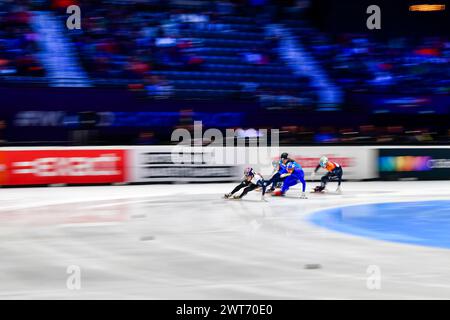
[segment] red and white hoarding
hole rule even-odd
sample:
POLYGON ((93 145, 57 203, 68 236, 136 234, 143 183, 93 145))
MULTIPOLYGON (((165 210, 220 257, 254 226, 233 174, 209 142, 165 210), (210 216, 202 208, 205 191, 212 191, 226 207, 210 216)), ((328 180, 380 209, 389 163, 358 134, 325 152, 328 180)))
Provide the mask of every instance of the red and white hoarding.
POLYGON ((126 182, 127 159, 126 158, 127 154, 126 150, 112 149, 51 149, 31 150, 23 149, 21 150, 12 150, 0 151, 0 185, 35 185, 58 184, 90 184, 113 183, 121 183, 126 182))

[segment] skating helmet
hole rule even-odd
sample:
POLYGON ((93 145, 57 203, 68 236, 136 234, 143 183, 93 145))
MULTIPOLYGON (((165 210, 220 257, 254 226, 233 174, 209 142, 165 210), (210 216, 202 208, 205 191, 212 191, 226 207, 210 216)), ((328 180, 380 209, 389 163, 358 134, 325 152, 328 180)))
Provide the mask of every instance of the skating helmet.
POLYGON ((244 176, 249 177, 249 176, 253 177, 255 174, 254 170, 251 168, 249 167, 245 169, 244 172, 244 176))
POLYGON ((287 159, 288 157, 288 153, 285 152, 281 154, 280 158, 283 159, 287 159))
POLYGON ((288 171, 291 171, 295 169, 295 164, 293 162, 289 162, 286 167, 287 172, 288 171))
POLYGON ((322 156, 320 159, 319 163, 322 168, 326 167, 327 164, 329 160, 328 159, 326 156, 322 156))
POLYGON ((274 168, 278 168, 279 162, 280 161, 275 160, 273 162, 272 160, 272 165, 274 168))

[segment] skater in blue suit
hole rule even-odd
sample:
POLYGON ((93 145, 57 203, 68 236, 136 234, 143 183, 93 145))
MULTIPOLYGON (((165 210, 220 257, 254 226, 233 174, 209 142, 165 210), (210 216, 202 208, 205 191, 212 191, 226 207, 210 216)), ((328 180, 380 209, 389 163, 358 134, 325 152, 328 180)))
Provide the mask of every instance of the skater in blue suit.
POLYGON ((304 172, 302 168, 298 163, 294 162, 289 162, 286 167, 286 169, 287 173, 282 174, 280 178, 284 178, 283 186, 279 195, 284 197, 285 193, 289 190, 289 188, 299 183, 302 183, 302 192, 301 196, 302 200, 307 198, 305 193, 306 187, 306 182, 304 178, 304 172))
POLYGON ((282 185, 284 179, 280 177, 284 174, 287 173, 286 169, 287 163, 295 161, 288 157, 288 153, 284 152, 285 153, 282 153, 279 161, 274 161, 272 164, 274 168, 273 176, 269 179, 271 180, 266 181, 266 185, 268 186, 272 185, 268 190, 269 193, 275 191, 275 189, 281 185, 282 185))

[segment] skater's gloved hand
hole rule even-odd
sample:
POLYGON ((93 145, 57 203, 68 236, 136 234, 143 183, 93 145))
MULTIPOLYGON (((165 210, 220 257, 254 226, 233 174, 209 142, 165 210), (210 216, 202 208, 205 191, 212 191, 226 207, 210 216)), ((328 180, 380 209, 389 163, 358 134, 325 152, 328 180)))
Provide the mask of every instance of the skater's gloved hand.
POLYGON ((311 178, 314 178, 316 174, 314 170, 311 174, 311 178))

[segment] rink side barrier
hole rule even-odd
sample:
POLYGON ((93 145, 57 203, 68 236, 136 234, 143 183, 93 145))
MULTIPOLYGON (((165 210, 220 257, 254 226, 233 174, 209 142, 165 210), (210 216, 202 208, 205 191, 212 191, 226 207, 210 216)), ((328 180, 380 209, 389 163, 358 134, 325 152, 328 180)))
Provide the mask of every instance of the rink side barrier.
POLYGON ((427 180, 450 180, 450 147, 411 147, 395 148, 385 147, 379 149, 379 175, 381 180, 404 180, 408 179, 427 180))
POLYGON ((216 159, 215 154, 218 149, 205 147, 185 147, 179 148, 176 146, 146 146, 140 147, 136 146, 129 149, 129 157, 131 168, 129 175, 131 183, 190 182, 225 182, 234 181, 239 177, 240 173, 239 167, 230 162, 222 161, 216 159))
POLYGON ((92 148, 2 148, 0 151, 0 185, 7 186, 45 185, 56 184, 69 184, 80 185, 99 184, 122 183, 127 180, 128 157, 126 148, 100 148, 94 147, 92 148))
MULTIPOLYGON (((270 176, 273 170, 271 162, 279 160, 280 152, 287 152, 290 158, 302 165, 307 180, 318 164, 320 157, 327 156, 330 160, 338 163, 343 167, 345 180, 369 180, 378 178, 377 155, 377 151, 369 147, 361 147, 357 146, 343 147, 331 146, 329 147, 280 147, 278 152, 272 155, 270 160, 264 161, 264 165, 256 165, 255 170, 266 176, 270 176)), ((316 174, 319 176, 325 173, 322 169, 316 174)))
POLYGON ((64 185, 81 185, 149 183, 220 182, 236 181, 241 178, 244 167, 251 166, 265 177, 269 177, 273 170, 272 161, 279 159, 280 152, 288 152, 290 157, 301 163, 307 178, 316 166, 319 158, 325 154, 330 160, 340 163, 343 167, 345 180, 364 180, 381 179, 386 180, 409 179, 450 179, 450 147, 361 147, 357 146, 333 147, 282 147, 278 148, 240 147, 215 148, 211 147, 189 147, 180 149, 175 146, 120 146, 115 147, 43 147, 21 148, 1 148, 0 153, 0 186, 64 185))

